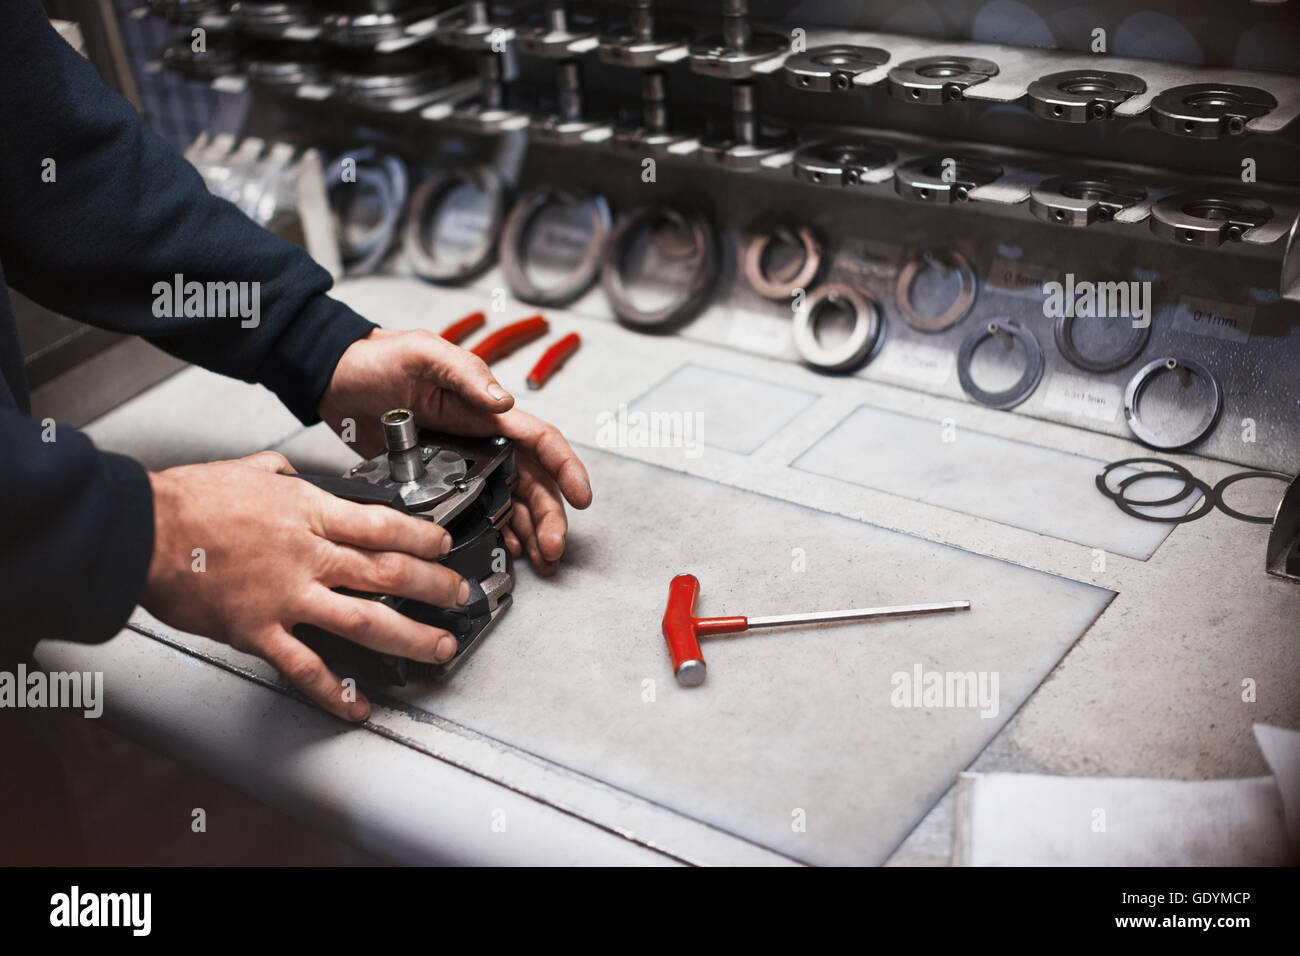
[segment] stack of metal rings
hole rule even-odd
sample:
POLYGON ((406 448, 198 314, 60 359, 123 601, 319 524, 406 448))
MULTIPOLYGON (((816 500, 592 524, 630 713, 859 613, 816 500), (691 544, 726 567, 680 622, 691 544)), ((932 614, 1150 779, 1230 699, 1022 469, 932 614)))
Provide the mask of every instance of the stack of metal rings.
POLYGON ((1228 487, 1240 481, 1251 478, 1273 478, 1289 484, 1294 478, 1278 471, 1250 470, 1230 474, 1213 486, 1192 474, 1188 469, 1174 462, 1154 457, 1135 457, 1112 462, 1095 476, 1097 490, 1112 500, 1123 513, 1147 521, 1169 524, 1186 523, 1203 517, 1216 508, 1230 517, 1246 522, 1272 524, 1272 516, 1249 515, 1236 510, 1226 504, 1223 496, 1228 487), (1129 499, 1125 493, 1130 486, 1151 478, 1176 478, 1183 482, 1183 488, 1175 494, 1155 499, 1129 499), (1193 508, 1181 514, 1152 515, 1137 509, 1172 505, 1187 499, 1194 492, 1198 492, 1203 500, 1193 508), (1141 470, 1120 480, 1113 489, 1108 482, 1108 476, 1115 469, 1138 464, 1160 465, 1165 470, 1141 470))

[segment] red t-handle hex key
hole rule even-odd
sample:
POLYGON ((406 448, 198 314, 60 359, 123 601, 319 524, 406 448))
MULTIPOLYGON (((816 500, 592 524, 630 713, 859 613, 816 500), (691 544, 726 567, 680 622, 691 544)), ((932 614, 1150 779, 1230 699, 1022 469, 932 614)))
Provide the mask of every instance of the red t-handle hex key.
POLYGON ((697 686, 705 680, 706 668, 698 637, 740 632, 760 628, 793 626, 805 624, 873 620, 956 612, 970 609, 970 601, 877 607, 758 617, 743 617, 696 618, 694 614, 700 588, 699 580, 691 574, 679 574, 672 579, 662 626, 677 680, 683 686, 697 686))

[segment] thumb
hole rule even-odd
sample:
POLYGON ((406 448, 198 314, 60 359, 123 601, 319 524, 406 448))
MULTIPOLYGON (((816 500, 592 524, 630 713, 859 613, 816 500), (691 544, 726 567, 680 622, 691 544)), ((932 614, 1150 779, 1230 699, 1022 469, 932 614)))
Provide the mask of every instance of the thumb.
POLYGON ((296 474, 296 471, 284 455, 276 451, 266 450, 245 457, 238 460, 244 463, 272 473, 291 475, 296 474))

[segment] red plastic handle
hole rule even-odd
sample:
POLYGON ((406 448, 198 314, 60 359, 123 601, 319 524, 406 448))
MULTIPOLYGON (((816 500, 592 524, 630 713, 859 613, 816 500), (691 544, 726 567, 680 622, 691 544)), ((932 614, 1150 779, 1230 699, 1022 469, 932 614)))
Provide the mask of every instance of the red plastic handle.
POLYGON ((748 628, 747 617, 695 618, 694 613, 700 587, 698 579, 690 574, 681 574, 674 577, 670 583, 668 599, 662 625, 662 630, 667 643, 675 675, 684 663, 694 660, 704 664, 698 636, 741 632, 748 628))
POLYGON ((546 334, 549 330, 549 324, 543 316, 535 315, 506 326, 490 334, 478 343, 471 351, 489 364, 510 354, 524 345, 546 334))
POLYGON ((537 389, 543 386, 549 379, 581 345, 579 333, 573 332, 563 337, 547 349, 527 376, 526 385, 531 389, 537 389))
POLYGON ((486 316, 481 310, 465 316, 448 326, 439 334, 442 338, 454 344, 458 344, 474 332, 486 325, 486 316))

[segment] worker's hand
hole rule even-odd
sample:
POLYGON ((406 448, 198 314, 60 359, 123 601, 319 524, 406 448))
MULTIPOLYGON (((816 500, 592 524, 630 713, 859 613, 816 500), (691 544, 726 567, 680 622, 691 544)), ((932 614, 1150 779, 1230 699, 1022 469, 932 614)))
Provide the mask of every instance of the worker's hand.
POLYGON ((177 628, 218 640, 269 661, 299 690, 329 712, 348 720, 365 720, 370 702, 328 670, 316 653, 291 635, 295 624, 309 623, 378 651, 426 662, 443 663, 454 655, 457 641, 444 630, 425 626, 377 602, 334 592, 335 587, 401 595, 443 607, 457 607, 469 600, 469 586, 456 572, 434 562, 450 549, 450 536, 438 525, 383 506, 358 504, 333 496, 296 477, 283 455, 268 451, 237 460, 172 468, 151 474, 156 539, 141 604, 156 617, 177 628))
POLYGON ((501 434, 515 440, 518 477, 510 525, 505 531, 506 546, 516 558, 526 553, 539 574, 553 574, 563 553, 567 528, 564 499, 580 510, 591 504, 592 494, 586 469, 557 428, 513 407, 513 398, 499 385, 483 360, 428 331, 401 332, 377 329, 351 345, 340 360, 317 411, 336 431, 343 431, 344 418, 355 421, 355 449, 366 458, 376 454, 384 447, 378 417, 392 408, 409 408, 421 426, 454 434, 486 436, 501 434))

